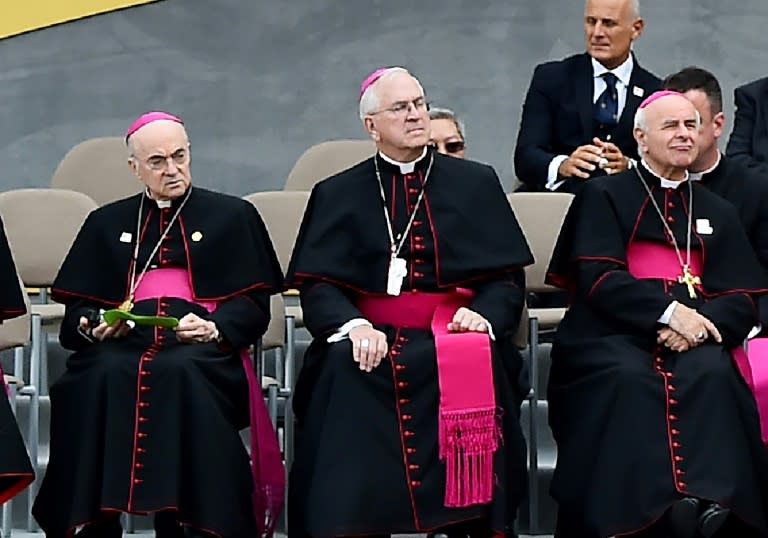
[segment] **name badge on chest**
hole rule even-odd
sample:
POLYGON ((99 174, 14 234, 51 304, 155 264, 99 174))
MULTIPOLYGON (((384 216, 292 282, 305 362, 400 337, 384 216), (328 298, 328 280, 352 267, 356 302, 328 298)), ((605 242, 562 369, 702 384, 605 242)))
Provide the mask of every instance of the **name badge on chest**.
POLYGON ((389 266, 387 282, 387 294, 397 296, 401 293, 402 286, 404 277, 407 275, 407 269, 406 260, 404 259, 392 256, 389 266))

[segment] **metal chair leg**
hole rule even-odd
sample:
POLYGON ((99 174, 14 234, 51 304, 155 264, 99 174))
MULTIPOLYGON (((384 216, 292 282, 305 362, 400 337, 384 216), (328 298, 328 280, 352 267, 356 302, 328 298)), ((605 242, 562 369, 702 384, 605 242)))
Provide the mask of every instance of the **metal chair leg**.
POLYGON ((279 387, 273 384, 268 387, 268 412, 271 420, 277 432, 278 404, 278 393, 279 387))
POLYGON ((37 314, 32 314, 31 321, 30 370, 29 378, 30 388, 30 414, 28 438, 30 449, 30 458, 37 477, 27 490, 28 505, 29 509, 27 513, 27 532, 35 532, 38 528, 31 512, 31 508, 35 499, 40 478, 40 471, 38 459, 39 431, 39 396, 41 359, 43 342, 42 317, 37 314))
POLYGON ((135 521, 133 515, 128 513, 124 513, 124 524, 123 524, 125 532, 129 533, 133 533, 135 530, 135 521))
POLYGON ((528 533, 534 535, 538 533, 539 505, 538 442, 538 404, 540 391, 539 382, 538 346, 539 338, 539 327, 537 318, 531 317, 529 321, 529 367, 531 378, 532 395, 529 405, 530 414, 529 421, 529 528, 528 533))

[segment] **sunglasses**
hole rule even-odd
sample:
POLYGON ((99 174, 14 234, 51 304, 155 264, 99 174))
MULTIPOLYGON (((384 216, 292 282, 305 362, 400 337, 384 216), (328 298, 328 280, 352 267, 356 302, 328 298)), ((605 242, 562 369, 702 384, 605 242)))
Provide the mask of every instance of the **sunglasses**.
MULTIPOLYGON (((465 142, 460 140, 456 141, 446 142, 444 145, 446 152, 450 154, 455 154, 460 152, 465 149, 465 142)), ((437 151, 438 147, 437 144, 431 142, 430 146, 437 151)))

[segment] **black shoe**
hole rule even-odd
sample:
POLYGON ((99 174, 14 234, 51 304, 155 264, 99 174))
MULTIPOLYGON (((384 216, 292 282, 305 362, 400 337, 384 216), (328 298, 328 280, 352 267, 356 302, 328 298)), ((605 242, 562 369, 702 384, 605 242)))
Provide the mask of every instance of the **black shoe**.
POLYGON ((716 503, 713 503, 704 510, 699 519, 699 531, 703 538, 712 538, 724 525, 730 514, 730 509, 725 508, 716 503))
POLYGON ((155 538, 184 538, 184 531, 182 527, 179 523, 176 517, 176 512, 172 511, 163 511, 155 513, 154 520, 155 538))
POLYGON ((76 538, 122 538, 123 534, 123 530, 118 518, 111 518, 107 520, 101 520, 85 526, 76 534, 76 538))
POLYGON ((700 508, 700 504, 698 499, 691 497, 686 497, 672 504, 666 513, 666 521, 675 538, 693 538, 699 529, 700 525, 700 519, 699 514, 700 508))

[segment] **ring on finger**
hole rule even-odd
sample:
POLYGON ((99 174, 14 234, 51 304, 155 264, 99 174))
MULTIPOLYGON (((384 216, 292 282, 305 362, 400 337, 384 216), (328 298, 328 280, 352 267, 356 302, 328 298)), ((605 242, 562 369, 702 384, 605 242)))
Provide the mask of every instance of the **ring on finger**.
POLYGON ((360 345, 361 348, 368 348, 370 345, 370 340, 366 338, 361 340, 360 345))
POLYGON ((696 334, 696 339, 699 340, 704 340, 706 336, 706 334, 704 331, 700 331, 700 332, 696 334))

